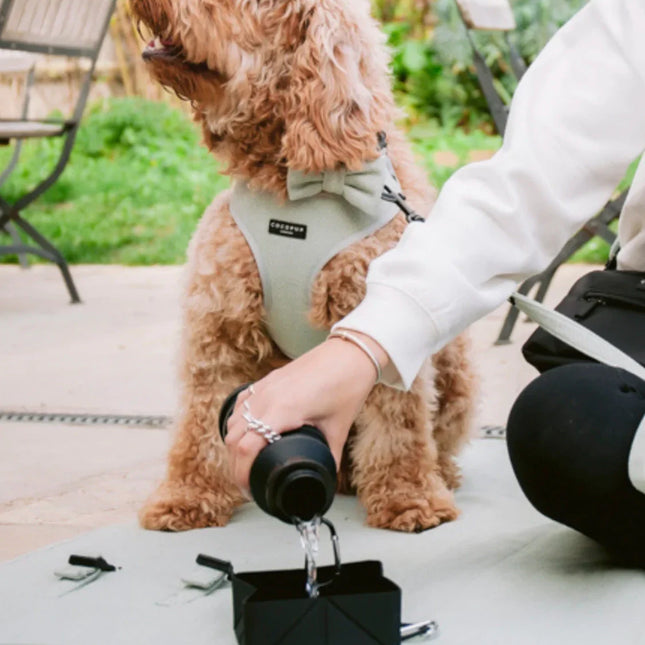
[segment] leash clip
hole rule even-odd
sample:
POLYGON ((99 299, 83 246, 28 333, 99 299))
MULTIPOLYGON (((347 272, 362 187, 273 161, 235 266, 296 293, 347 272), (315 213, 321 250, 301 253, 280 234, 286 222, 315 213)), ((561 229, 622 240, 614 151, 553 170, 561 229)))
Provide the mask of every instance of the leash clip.
POLYGON ((391 203, 396 204, 404 214, 408 223, 419 222, 423 222, 426 220, 408 206, 406 196, 401 193, 397 193, 388 186, 386 185, 381 197, 385 201, 391 203))

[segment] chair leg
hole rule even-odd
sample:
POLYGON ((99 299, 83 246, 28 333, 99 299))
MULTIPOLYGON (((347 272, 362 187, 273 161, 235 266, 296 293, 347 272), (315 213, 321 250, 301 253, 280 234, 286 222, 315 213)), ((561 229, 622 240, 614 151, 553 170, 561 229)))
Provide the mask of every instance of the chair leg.
POLYGON ((14 223, 28 235, 40 248, 31 250, 27 247, 22 247, 23 252, 28 252, 50 260, 56 264, 60 270, 71 299, 71 304, 77 304, 81 302, 79 294, 77 290, 67 263, 59 250, 36 229, 19 215, 16 214, 11 216, 11 222, 14 223))
POLYGON ((540 303, 544 301, 548 289, 552 282, 555 275, 557 269, 549 271, 545 271, 542 275, 542 279, 540 280, 540 284, 535 296, 535 300, 540 303))
MULTIPOLYGON (((15 228, 12 223, 6 223, 2 228, 3 232, 10 236, 14 244, 14 245, 18 246, 22 244, 22 241, 15 228)), ((22 268, 25 269, 29 268, 29 262, 26 253, 19 253, 18 256, 19 263, 22 268)))
POLYGON ((611 246, 615 242, 616 236, 607 225, 600 221, 596 220, 589 223, 588 226, 590 231, 596 236, 600 237, 611 246))

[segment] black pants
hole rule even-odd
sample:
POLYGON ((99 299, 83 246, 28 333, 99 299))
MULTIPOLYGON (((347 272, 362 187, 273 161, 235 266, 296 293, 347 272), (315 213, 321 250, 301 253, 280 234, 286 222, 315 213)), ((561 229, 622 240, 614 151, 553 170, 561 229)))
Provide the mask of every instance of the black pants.
POLYGON ((523 491, 534 506, 545 515, 594 539, 622 558, 634 564, 645 565, 645 495, 633 487, 628 477, 628 458, 635 433, 645 414, 645 382, 625 371, 596 364, 573 364, 546 372, 524 390, 513 407, 508 424, 508 447, 513 468, 523 491))

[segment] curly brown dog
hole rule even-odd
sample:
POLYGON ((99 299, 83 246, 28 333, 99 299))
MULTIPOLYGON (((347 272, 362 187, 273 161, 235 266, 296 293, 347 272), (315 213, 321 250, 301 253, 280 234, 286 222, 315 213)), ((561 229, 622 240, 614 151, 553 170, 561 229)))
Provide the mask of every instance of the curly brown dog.
MULTIPOLYGON (((380 28, 372 18, 366 0, 130 0, 135 15, 156 36, 143 53, 154 78, 190 102, 209 148, 224 162, 233 179, 286 199, 287 171, 321 172, 341 168, 355 170, 380 156, 376 144, 380 131, 387 134, 389 156, 410 205, 423 214, 430 211, 434 194, 394 121, 397 116, 390 85, 389 57, 380 28)), ((218 434, 218 413, 223 400, 238 385, 261 378, 288 360, 267 333, 261 280, 253 254, 231 214, 229 191, 219 195, 204 214, 190 247, 184 311, 182 374, 183 389, 182 408, 170 456, 167 477, 140 512, 141 525, 150 529, 180 530, 224 525, 244 499, 230 478, 225 447, 218 434)), ((457 517, 452 490, 459 485, 459 470, 453 459, 469 437, 474 387, 466 340, 460 337, 427 362, 409 393, 377 385, 354 424, 341 470, 341 492, 355 491, 366 508, 369 525, 405 531, 421 531, 457 517)), ((379 230, 336 254, 317 275, 310 296, 309 322, 326 331, 359 304, 365 293, 365 279, 370 261, 395 245, 407 225, 400 213, 379 230)))

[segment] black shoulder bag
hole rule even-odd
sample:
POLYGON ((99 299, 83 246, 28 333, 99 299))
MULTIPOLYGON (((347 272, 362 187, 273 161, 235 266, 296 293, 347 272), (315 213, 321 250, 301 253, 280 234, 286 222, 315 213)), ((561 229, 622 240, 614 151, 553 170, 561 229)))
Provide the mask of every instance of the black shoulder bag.
MULTIPOLYGON (((605 270, 591 272, 577 281, 562 302, 556 307, 556 311, 574 320, 581 325, 594 332, 645 367, 645 272, 605 270)), ((523 346, 522 352, 526 360, 541 372, 573 362, 597 362, 539 327, 523 346)))

